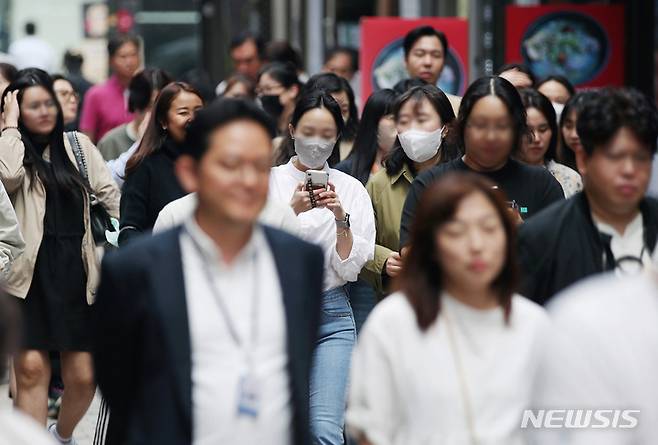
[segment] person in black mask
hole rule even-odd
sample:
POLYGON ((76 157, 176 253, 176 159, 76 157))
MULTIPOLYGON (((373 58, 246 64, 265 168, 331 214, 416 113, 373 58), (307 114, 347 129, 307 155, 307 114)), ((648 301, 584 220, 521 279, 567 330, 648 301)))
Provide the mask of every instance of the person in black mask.
POLYGON ((151 230, 160 211, 168 203, 185 195, 185 192, 179 183, 174 172, 174 163, 180 154, 187 127, 197 111, 203 107, 203 100, 200 93, 188 84, 174 81, 163 88, 153 106, 153 110, 147 128, 138 148, 126 164, 126 179, 122 190, 119 244, 123 245, 130 239, 143 232, 151 230))
POLYGON ((263 108, 272 118, 276 122, 279 135, 287 134, 289 121, 295 106, 296 99, 301 89, 302 85, 298 77, 296 67, 290 63, 273 62, 263 67, 259 73, 256 88, 258 98, 263 108))
POLYGON ((658 200, 644 197, 649 183, 658 134, 658 114, 654 103, 636 89, 609 89, 589 93, 583 104, 578 116, 577 131, 583 148, 576 151, 577 166, 583 178, 584 189, 566 201, 557 203, 523 224, 519 232, 520 263, 523 269, 521 293, 543 305, 561 290, 590 275, 614 270, 619 274, 637 273, 649 265, 656 245, 658 222, 658 200))

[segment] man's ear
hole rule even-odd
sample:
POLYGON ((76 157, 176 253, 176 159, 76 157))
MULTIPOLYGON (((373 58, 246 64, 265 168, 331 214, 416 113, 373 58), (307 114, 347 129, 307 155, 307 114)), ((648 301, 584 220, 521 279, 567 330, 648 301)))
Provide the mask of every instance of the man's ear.
POLYGON ((577 169, 581 176, 585 176, 587 171, 587 161, 589 160, 589 156, 584 149, 580 148, 580 149, 575 150, 575 154, 577 169))
POLYGON ((198 189, 198 182, 197 175, 198 161, 188 155, 180 155, 175 164, 175 173, 181 185, 185 191, 189 193, 196 192, 198 189))

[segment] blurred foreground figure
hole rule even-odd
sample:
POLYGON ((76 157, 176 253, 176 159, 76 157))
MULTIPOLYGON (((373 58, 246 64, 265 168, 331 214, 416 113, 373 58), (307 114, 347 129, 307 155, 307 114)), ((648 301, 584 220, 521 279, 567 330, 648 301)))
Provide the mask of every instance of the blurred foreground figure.
POLYGON ((269 444, 309 444, 309 377, 311 356, 318 329, 323 262, 321 249, 276 229, 256 224, 268 194, 274 128, 266 114, 251 102, 226 98, 198 112, 187 133, 185 149, 176 163, 176 172, 186 191, 195 192, 199 205, 182 226, 135 242, 104 262, 98 302, 94 355, 99 385, 112 411, 106 444, 269 444))
POLYGON ((553 320, 553 332, 547 337, 547 345, 542 350, 545 355, 534 414, 541 415, 540 409, 559 409, 558 417, 571 416, 571 421, 580 424, 582 428, 532 429, 533 442, 541 445, 558 444, 570 445, 579 444, 615 445, 628 444, 658 444, 658 315, 658 265, 654 264, 646 273, 635 276, 620 277, 614 273, 592 278, 566 290, 549 305, 549 313, 553 320))
MULTIPOLYGON (((40 425, 21 412, 9 407, 2 407, 0 411, 0 445, 50 445, 55 443, 40 425)), ((10 349, 14 349, 17 332, 18 312, 15 307, 11 297, 0 293, 0 380, 4 377, 10 349)))

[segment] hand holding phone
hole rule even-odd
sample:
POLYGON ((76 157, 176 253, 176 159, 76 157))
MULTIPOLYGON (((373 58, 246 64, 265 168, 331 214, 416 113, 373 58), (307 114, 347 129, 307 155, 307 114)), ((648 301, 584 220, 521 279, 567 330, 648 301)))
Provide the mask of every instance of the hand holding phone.
POLYGON ((306 182, 299 182, 291 198, 290 205, 297 216, 298 215, 313 208, 312 201, 315 202, 324 189, 319 189, 308 191, 306 182))

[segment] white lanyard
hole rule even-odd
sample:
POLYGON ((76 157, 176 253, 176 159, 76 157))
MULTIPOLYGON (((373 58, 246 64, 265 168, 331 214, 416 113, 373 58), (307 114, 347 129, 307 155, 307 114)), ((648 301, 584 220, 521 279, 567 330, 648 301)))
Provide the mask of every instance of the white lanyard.
POLYGON ((468 387, 466 381, 465 369, 457 345, 456 338, 454 332, 454 326, 451 319, 446 312, 445 305, 442 306, 442 318, 444 319, 450 347, 455 363, 459 381, 460 392, 464 406, 465 415, 467 427, 472 445, 480 445, 475 432, 475 422, 473 410, 470 402, 471 400, 469 396, 468 387))
POLYGON ((258 252, 254 251, 252 258, 253 269, 254 273, 253 277, 244 277, 245 280, 250 280, 254 282, 251 303, 251 335, 250 344, 248 344, 240 338, 238 331, 232 319, 216 283, 216 278, 211 269, 211 261, 204 252, 202 247, 186 228, 187 233, 199 255, 203 260, 203 270, 209 288, 221 315, 225 322, 231 338, 237 347, 243 351, 249 371, 252 369, 253 361, 252 355, 257 343, 258 339, 259 301, 259 281, 260 277, 258 271, 258 252))

